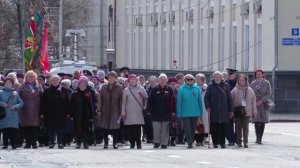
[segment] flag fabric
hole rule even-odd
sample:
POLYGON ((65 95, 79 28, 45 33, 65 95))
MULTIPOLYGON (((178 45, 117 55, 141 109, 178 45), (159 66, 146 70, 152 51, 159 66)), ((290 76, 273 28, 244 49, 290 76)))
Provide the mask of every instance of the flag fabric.
POLYGON ((43 37, 42 42, 40 60, 39 58, 40 67, 44 74, 47 74, 49 72, 49 68, 48 53, 48 23, 45 19, 44 24, 43 37))
POLYGON ((25 36, 26 34, 25 48, 24 53, 25 71, 32 70, 32 59, 37 49, 36 41, 35 36, 36 30, 36 26, 41 20, 41 16, 37 14, 34 15, 30 17, 30 23, 28 31, 27 29, 25 36))

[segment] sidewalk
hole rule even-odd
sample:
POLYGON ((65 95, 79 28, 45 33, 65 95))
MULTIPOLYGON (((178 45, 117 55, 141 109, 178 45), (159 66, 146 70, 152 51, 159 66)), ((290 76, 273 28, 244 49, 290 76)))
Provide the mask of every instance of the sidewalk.
POLYGON ((270 116, 270 121, 273 122, 300 122, 300 113, 298 114, 275 114, 271 113, 270 116))

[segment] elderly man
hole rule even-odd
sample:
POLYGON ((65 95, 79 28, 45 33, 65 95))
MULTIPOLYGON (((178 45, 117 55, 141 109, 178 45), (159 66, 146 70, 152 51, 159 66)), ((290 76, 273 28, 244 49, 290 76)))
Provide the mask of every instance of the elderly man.
POLYGON ((167 146, 169 138, 169 123, 171 119, 171 116, 175 116, 175 100, 173 91, 171 87, 167 86, 168 77, 164 74, 159 75, 159 84, 152 89, 148 100, 148 109, 152 116, 153 131, 154 137, 154 148, 158 148, 161 146, 162 149, 167 149, 167 146))

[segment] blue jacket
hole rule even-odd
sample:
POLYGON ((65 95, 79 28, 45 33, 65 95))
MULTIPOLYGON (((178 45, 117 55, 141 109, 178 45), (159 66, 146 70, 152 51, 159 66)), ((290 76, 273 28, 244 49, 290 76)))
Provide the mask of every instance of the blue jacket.
POLYGON ((2 106, 2 108, 7 101, 8 101, 8 106, 5 108, 6 114, 5 118, 1 119, 0 120, 0 129, 7 128, 19 128, 19 117, 18 110, 23 107, 23 102, 18 93, 12 89, 5 88, 2 90, 0 90, 0 106, 2 106), (12 106, 16 107, 17 110, 10 110, 10 107, 12 106), (8 98, 10 97, 10 99, 8 98), (8 100, 9 99, 9 102, 8 100))
POLYGON ((179 117, 197 117, 202 116, 203 112, 202 108, 202 104, 201 91, 199 87, 195 84, 191 86, 185 84, 178 90, 177 101, 177 108, 176 115, 179 117))

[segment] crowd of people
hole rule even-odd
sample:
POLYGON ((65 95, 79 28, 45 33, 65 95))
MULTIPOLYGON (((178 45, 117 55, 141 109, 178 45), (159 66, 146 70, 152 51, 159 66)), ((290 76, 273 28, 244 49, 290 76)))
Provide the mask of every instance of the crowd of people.
POLYGON ((271 87, 262 70, 258 70, 254 72, 255 79, 249 85, 248 76, 241 74, 237 74, 237 70, 229 69, 225 72, 215 71, 212 75, 211 83, 207 84, 205 75, 200 73, 196 75, 180 73, 173 77, 168 77, 165 73, 158 76, 150 76, 147 81, 143 75, 129 74, 128 68, 123 68, 120 76, 112 70, 106 74, 101 70, 96 69, 92 72, 86 70, 82 71, 77 70, 72 74, 56 74, 38 75, 33 71, 29 71, 24 75, 11 72, 1 78, 0 86, 0 130, 2 134, 3 149, 8 149, 9 143, 13 149, 20 147, 25 149, 42 147, 46 146, 51 149, 55 147, 55 144, 60 150, 74 142, 77 149, 81 148, 88 149, 90 145, 103 144, 104 149, 109 148, 109 139, 112 138, 112 148, 117 149, 122 144, 128 144, 132 148, 142 149, 142 141, 151 144, 156 148, 166 149, 170 146, 175 146, 179 144, 187 144, 187 148, 212 144, 214 148, 226 148, 226 138, 229 146, 248 147, 249 122, 254 122, 256 137, 256 143, 261 145, 265 126, 269 121, 271 87))

